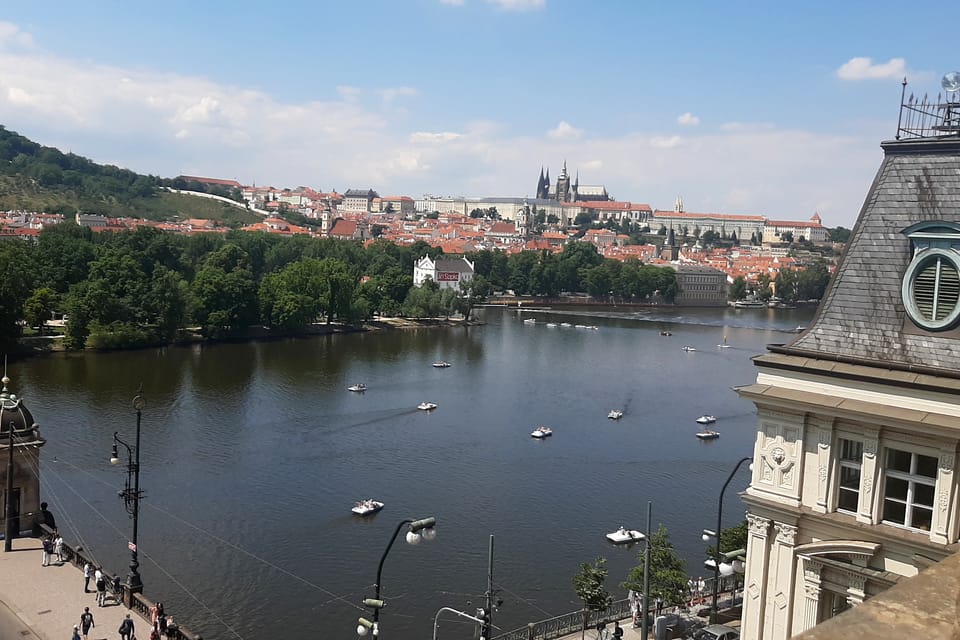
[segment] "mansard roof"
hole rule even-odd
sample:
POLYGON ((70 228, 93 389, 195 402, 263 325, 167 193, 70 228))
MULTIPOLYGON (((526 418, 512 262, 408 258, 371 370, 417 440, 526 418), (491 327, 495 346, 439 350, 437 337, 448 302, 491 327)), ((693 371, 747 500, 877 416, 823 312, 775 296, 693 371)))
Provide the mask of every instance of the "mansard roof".
POLYGON ((960 222, 960 139, 954 138, 886 142, 882 144, 885 156, 866 198, 842 261, 811 325, 788 345, 773 350, 816 358, 822 357, 877 366, 915 370, 938 370, 952 376, 960 375, 960 330, 934 332, 922 330, 907 317, 901 295, 903 277, 912 258, 910 239, 901 232, 920 222, 960 222))

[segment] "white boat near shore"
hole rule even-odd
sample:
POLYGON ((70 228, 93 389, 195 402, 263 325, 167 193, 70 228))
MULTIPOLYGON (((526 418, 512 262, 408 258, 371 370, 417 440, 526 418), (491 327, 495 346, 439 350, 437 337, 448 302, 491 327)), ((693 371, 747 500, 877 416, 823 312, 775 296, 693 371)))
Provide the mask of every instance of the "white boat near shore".
POLYGON ((628 530, 622 526, 617 529, 619 530, 606 534, 607 540, 615 544, 622 544, 640 541, 644 539, 645 535, 641 532, 636 530, 628 530))
POLYGON ((378 512, 384 507, 384 503, 373 499, 364 499, 356 502, 351 510, 354 514, 362 516, 371 515, 378 512))

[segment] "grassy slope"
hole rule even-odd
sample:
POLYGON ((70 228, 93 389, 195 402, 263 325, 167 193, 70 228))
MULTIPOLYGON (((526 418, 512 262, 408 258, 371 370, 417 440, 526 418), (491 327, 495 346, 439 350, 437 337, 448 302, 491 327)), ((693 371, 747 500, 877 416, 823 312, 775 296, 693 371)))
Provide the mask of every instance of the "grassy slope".
POLYGON ((232 227, 262 220, 260 215, 210 199, 160 191, 157 196, 149 198, 136 198, 128 202, 120 202, 114 199, 94 200, 77 196, 72 190, 49 189, 41 187, 32 181, 17 176, 0 176, 0 210, 22 210, 37 211, 52 210, 56 207, 66 207, 70 209, 116 217, 135 217, 153 220, 167 220, 196 218, 218 220, 232 227))

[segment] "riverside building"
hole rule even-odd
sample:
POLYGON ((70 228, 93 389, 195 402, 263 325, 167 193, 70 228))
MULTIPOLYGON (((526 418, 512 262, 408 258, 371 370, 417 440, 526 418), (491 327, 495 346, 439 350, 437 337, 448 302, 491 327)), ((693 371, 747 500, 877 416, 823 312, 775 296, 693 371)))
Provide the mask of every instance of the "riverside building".
POLYGON ((867 196, 844 257, 812 324, 789 343, 770 346, 766 354, 756 357, 757 381, 736 391, 756 404, 758 419, 751 483, 744 495, 749 531, 741 633, 744 640, 784 640, 865 601, 957 551, 960 532, 960 495, 955 471, 960 433, 960 99, 960 83, 942 104, 903 103, 902 120, 896 139, 881 144, 885 156, 867 196))

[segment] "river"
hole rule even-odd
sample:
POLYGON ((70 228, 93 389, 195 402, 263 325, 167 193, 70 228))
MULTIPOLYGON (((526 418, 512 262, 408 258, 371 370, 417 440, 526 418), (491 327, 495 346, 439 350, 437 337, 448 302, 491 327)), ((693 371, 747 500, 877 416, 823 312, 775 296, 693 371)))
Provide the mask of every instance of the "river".
MULTIPOLYGON (((607 557, 612 593, 637 561, 638 548, 613 548, 603 536, 620 525, 643 530, 648 499, 653 501, 654 527, 663 522, 692 576, 704 574, 702 528, 714 528, 720 486, 738 459, 751 455, 756 428, 754 408, 730 389, 756 380, 750 358, 791 337, 789 330, 808 323, 814 310, 727 309, 561 312, 483 309, 481 326, 346 334, 279 341, 46 357, 10 366, 11 387, 32 411, 49 443, 42 449, 42 490, 67 541, 85 546, 108 570, 126 575, 131 524, 116 491, 123 488, 125 468, 108 464, 114 430, 132 443, 137 418, 130 402, 142 382, 146 406, 142 412, 140 558, 145 593, 206 638, 283 638, 353 637, 364 597, 373 597, 378 560, 402 518, 437 517, 437 540, 411 547, 398 538, 383 567, 381 635, 400 640, 429 637, 434 613, 445 605, 472 613, 486 588, 488 538, 495 535, 494 578, 504 603, 493 619, 500 631, 579 608, 571 582, 581 563, 607 557), (699 442, 694 418, 707 412, 717 416, 718 441, 699 442), (367 496, 387 503, 382 512, 364 520, 349 513, 354 501, 367 496), (552 426, 554 436, 538 442, 529 433, 537 424, 552 426), (546 326, 546 322, 597 325, 597 329, 546 326), (345 388, 356 381, 368 384, 367 393, 351 393, 345 388), (618 422, 605 418, 613 407, 626 411, 618 422), (424 400, 439 404, 431 413, 415 409, 424 400), (447 370, 430 367, 438 359, 453 363, 447 370)), ((744 515, 737 493, 747 485, 746 472, 726 491, 724 526, 732 526, 744 515)), ((472 625, 444 620, 442 638, 473 638, 472 625)))

